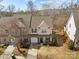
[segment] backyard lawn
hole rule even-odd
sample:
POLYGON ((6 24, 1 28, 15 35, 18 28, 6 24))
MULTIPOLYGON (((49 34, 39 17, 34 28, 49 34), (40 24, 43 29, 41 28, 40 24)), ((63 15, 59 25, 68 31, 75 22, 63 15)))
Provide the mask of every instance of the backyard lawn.
POLYGON ((48 46, 45 46, 41 47, 38 51, 38 59, 76 59, 76 52, 74 51, 72 51, 68 49, 67 49, 66 45, 64 48, 64 46, 60 47, 52 47, 48 46))
POLYGON ((77 51, 76 59, 79 59, 79 51, 77 51))

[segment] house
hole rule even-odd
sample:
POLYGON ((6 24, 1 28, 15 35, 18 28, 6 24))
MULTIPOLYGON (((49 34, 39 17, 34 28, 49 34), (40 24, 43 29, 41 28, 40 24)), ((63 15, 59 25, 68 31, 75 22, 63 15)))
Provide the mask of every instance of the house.
POLYGON ((31 38, 29 38, 31 43, 46 43, 52 41, 52 31, 53 27, 52 20, 49 16, 33 16, 32 21, 31 27, 29 33, 29 37, 31 38))
POLYGON ((1 18, 0 21, 0 44, 12 44, 16 43, 16 42, 18 38, 22 38, 23 36, 27 37, 25 36, 26 34, 26 30, 24 29, 26 29, 24 25, 18 18, 12 17, 3 17, 5 18, 1 18))
MULTIPOLYGON (((21 38, 23 42, 23 40, 27 41, 26 44, 27 42, 32 43, 46 43, 52 41, 52 32, 53 26, 51 17, 46 15, 44 16, 34 16, 32 17, 31 28, 29 28, 30 22, 30 15, 15 15, 11 17, 4 17, 0 19, 0 25, 2 26, 4 31, 6 31, 6 40, 7 40, 11 41, 9 40, 10 38, 12 42, 14 39, 16 43, 18 38, 20 40, 21 38)), ((4 40, 4 35, 3 38, 4 40)), ((0 39, 1 41, 1 36, 0 39)))
POLYGON ((74 43, 74 47, 79 47, 79 13, 78 12, 75 12, 71 13, 71 14, 69 18, 66 22, 66 24, 64 28, 64 30, 67 34, 67 35, 71 41, 72 40, 74 43))
POLYGON ((40 16, 42 15, 38 16, 34 16, 33 14, 32 19, 31 26, 29 29, 30 21, 30 16, 32 15, 27 14, 29 15, 15 15, 16 18, 20 18, 25 26, 26 26, 26 32, 24 32, 28 34, 24 36, 26 36, 27 37, 23 39, 26 39, 27 42, 32 43, 44 43, 50 41, 52 41, 52 36, 53 22, 52 24, 53 19, 49 16, 45 15, 40 16))

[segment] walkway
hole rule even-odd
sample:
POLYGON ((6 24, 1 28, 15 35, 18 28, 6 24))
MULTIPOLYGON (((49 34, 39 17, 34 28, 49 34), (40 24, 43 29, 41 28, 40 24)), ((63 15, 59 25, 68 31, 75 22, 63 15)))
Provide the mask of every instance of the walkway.
POLYGON ((13 45, 9 45, 2 55, 1 54, 0 59, 13 59, 11 57, 12 53, 15 48, 13 45))
POLYGON ((17 59, 26 59, 24 57, 20 56, 16 56, 17 59))
POLYGON ((34 49, 38 47, 37 46, 32 44, 31 45, 27 55, 27 59, 37 59, 37 49, 34 49), (34 48, 33 49, 33 47, 34 47, 34 48))

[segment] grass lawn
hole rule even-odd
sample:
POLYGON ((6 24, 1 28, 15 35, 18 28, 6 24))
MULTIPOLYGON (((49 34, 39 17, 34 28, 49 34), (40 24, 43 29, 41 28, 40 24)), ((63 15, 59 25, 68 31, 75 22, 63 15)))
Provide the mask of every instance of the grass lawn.
POLYGON ((79 52, 78 50, 76 57, 76 59, 79 59, 79 52))
POLYGON ((68 48, 63 46, 61 47, 54 47, 48 46, 45 46, 41 47, 38 51, 38 59, 75 59, 76 58, 75 54, 76 55, 75 51, 71 51, 68 49, 66 49, 68 48))
POLYGON ((18 47, 16 47, 13 52, 16 56, 26 56, 28 52, 28 49, 24 48, 20 48, 20 50, 24 53, 20 53, 17 48, 18 47))
POLYGON ((7 47, 8 46, 2 46, 4 47, 0 46, 0 56, 3 52, 4 54, 4 52, 7 47))
POLYGON ((76 59, 79 59, 79 55, 78 56, 77 54, 76 59))

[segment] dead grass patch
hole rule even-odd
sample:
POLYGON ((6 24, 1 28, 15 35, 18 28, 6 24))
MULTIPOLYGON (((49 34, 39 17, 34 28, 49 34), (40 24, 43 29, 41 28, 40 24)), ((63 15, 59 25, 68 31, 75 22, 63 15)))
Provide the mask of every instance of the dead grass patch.
POLYGON ((75 59, 76 52, 75 54, 75 52, 68 49, 67 48, 65 45, 61 47, 52 47, 48 46, 50 47, 46 46, 41 47, 38 51, 38 59, 75 59))

